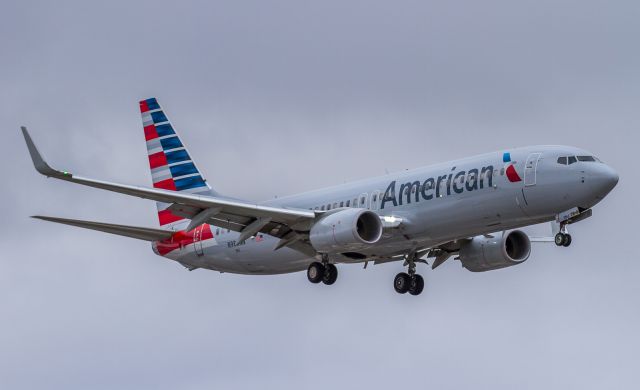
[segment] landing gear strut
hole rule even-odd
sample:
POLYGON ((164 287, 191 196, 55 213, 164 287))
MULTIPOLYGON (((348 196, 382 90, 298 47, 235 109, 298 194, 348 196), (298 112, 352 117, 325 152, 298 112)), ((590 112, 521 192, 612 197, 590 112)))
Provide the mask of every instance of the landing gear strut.
POLYGON ((328 263, 328 259, 324 258, 322 263, 320 262, 314 262, 310 264, 308 268, 307 273, 308 280, 312 283, 316 284, 322 282, 327 285, 331 285, 335 283, 337 279, 338 275, 337 267, 333 264, 328 263))
POLYGON ((413 254, 407 255, 405 263, 408 265, 408 273, 402 272, 396 275, 394 279, 394 287, 395 291, 401 294, 404 294, 408 292, 412 295, 416 296, 422 293, 424 286, 424 280, 422 276, 416 273, 416 256, 414 252, 413 254))

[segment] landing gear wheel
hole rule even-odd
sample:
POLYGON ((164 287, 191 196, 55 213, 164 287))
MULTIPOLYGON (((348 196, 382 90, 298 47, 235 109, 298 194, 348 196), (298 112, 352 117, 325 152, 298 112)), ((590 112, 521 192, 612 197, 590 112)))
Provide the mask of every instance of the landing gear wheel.
POLYGON ((566 247, 570 246, 571 242, 572 242, 572 238, 570 234, 559 232, 561 233, 557 233, 554 240, 556 245, 558 246, 562 246, 566 247))
POLYGON ((411 283, 411 277, 406 273, 402 272, 398 274, 397 274, 394 279, 394 288, 397 293, 404 294, 409 291, 409 290, 411 283))
POLYGON ((309 265, 307 272, 307 277, 310 282, 315 284, 319 283, 323 280, 325 273, 325 267, 322 263, 318 262, 314 262, 309 265))
POLYGON ((338 275, 338 271, 336 266, 333 264, 326 264, 323 276, 322 281, 325 285, 331 285, 335 283, 337 279, 338 275))
POLYGON ((415 274, 411 279, 408 291, 410 294, 415 296, 420 295, 424 288, 424 280, 422 276, 418 274, 415 274))

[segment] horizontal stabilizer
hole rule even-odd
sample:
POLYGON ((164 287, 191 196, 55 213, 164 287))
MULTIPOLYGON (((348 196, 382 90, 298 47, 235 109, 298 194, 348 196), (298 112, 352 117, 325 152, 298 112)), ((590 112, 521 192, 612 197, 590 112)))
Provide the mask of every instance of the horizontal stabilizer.
POLYGON ((88 221, 42 216, 32 216, 32 218, 79 227, 99 231, 137 239, 149 241, 158 241, 170 238, 174 232, 160 229, 130 226, 88 221))

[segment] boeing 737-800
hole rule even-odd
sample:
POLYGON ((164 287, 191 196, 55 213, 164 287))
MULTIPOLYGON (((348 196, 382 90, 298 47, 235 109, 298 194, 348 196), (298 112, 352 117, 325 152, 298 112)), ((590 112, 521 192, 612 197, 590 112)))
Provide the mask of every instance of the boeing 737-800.
POLYGON ((155 254, 177 261, 190 270, 200 268, 233 273, 264 275, 306 271, 309 282, 330 285, 336 281, 338 274, 336 264, 402 262, 407 269, 394 277, 394 287, 397 292, 419 295, 424 287, 424 279, 416 272, 417 264, 431 262, 434 269, 453 256, 469 271, 489 271, 520 264, 529 258, 532 239, 518 228, 551 221, 555 235, 551 240, 560 247, 572 244, 566 226, 591 216, 592 210, 618 183, 618 174, 588 151, 568 146, 531 146, 500 151, 257 203, 226 196, 215 191, 206 180, 155 98, 140 101, 140 106, 153 188, 133 186, 92 179, 51 168, 43 158, 25 127, 22 131, 35 168, 44 176, 156 201, 160 228, 150 228, 41 216, 34 218, 150 241, 155 254))

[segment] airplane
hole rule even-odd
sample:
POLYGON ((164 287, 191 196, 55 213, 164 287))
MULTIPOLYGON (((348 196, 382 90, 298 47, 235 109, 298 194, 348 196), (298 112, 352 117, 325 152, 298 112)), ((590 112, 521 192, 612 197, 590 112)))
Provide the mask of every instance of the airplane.
POLYGON ((567 247, 573 242, 567 226, 592 216, 592 210, 617 184, 619 176, 613 169, 585 150, 568 146, 529 146, 489 153, 256 203, 217 193, 204 177, 156 98, 139 101, 153 188, 128 185, 88 178, 52 168, 42 156, 25 126, 21 129, 35 169, 44 176, 118 193, 156 201, 160 229, 45 216, 32 216, 39 219, 149 241, 155 254, 176 261, 189 270, 204 269, 238 274, 267 275, 306 271, 310 283, 333 285, 338 277, 337 264, 379 264, 401 260, 407 271, 396 274, 393 283, 395 291, 401 294, 419 295, 424 289, 424 278, 416 272, 418 264, 429 264, 433 270, 452 257, 473 273, 520 265, 530 257, 532 241, 554 241, 558 247, 567 247), (517 229, 550 221, 554 236, 534 238, 517 229))

